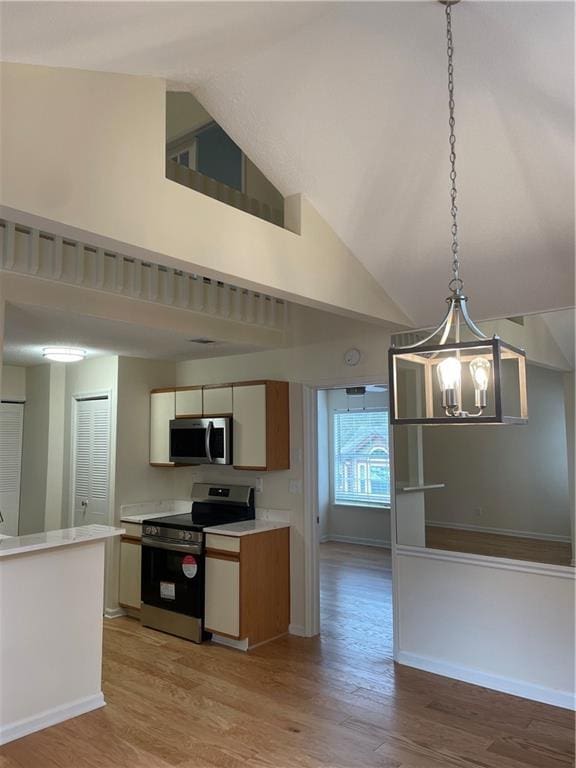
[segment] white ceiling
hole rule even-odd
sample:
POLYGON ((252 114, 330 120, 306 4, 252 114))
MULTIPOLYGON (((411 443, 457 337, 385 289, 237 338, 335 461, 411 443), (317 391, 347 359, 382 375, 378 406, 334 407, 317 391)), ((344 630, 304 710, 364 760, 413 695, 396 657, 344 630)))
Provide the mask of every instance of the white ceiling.
POLYGON ((190 342, 191 334, 182 334, 141 325, 77 314, 50 308, 15 305, 7 302, 6 306, 3 356, 5 364, 29 366, 46 362, 42 357, 43 347, 62 345, 86 349, 88 358, 109 355, 117 355, 175 361, 245 353, 263 349, 254 345, 220 342, 210 345, 201 345, 190 342))
MULTIPOLYGON (((186 85, 284 194, 303 192, 389 293, 421 327, 440 319, 449 273, 449 223, 445 36, 442 6, 432 0, 425 2, 252 3, 30 2, 2 3, 1 51, 5 60, 159 76, 186 85)), ((458 171, 462 267, 473 315, 479 319, 574 306, 574 81, 574 5, 569 2, 477 2, 466 0, 454 8, 458 171)))

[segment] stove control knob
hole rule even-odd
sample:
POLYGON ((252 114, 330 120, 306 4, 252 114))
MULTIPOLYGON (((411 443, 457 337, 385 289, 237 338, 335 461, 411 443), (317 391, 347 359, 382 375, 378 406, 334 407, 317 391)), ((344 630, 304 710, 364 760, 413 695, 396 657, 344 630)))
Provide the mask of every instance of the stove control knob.
POLYGON ((179 539, 184 540, 186 537, 185 531, 181 530, 179 531, 178 532, 178 537, 179 539))
POLYGON ((158 528, 155 526, 146 526, 144 532, 147 535, 157 535, 158 533, 158 528))
POLYGON ((185 540, 190 541, 192 538, 192 534, 189 532, 185 532, 185 540))

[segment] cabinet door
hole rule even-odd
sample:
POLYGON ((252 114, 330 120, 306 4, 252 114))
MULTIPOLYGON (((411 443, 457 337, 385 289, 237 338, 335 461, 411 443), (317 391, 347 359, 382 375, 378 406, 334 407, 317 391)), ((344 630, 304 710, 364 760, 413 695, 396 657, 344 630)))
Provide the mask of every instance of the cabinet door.
POLYGON ((173 390, 166 392, 152 392, 150 398, 150 463, 162 466, 173 466, 169 459, 169 424, 170 420, 175 418, 175 392, 173 390))
POLYGON ((121 540, 120 565, 119 603, 124 606, 134 608, 140 610, 141 604, 141 543, 127 540, 121 540))
POLYGON ((266 428, 266 384, 256 384, 258 385, 235 386, 233 390, 234 404, 233 444, 234 448, 234 466, 243 468, 266 469, 267 463, 266 428))
POLYGON ((205 629, 235 638, 239 638, 240 624, 239 610, 240 590, 240 564, 238 560, 224 559, 208 556, 206 560, 205 603, 205 629))
POLYGON ((202 399, 202 387, 184 390, 176 390, 175 412, 177 417, 201 417, 203 412, 202 399))
POLYGON ((203 391, 203 410, 204 416, 210 416, 230 414, 233 412, 232 393, 232 387, 220 387, 216 388, 205 388, 203 391))

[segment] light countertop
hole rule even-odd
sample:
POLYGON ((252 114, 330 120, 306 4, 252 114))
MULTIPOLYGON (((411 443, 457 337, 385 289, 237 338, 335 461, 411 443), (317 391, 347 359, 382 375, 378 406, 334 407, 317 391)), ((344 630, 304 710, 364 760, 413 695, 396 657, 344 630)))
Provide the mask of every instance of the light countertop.
POLYGON ((136 523, 139 524, 150 518, 170 516, 176 514, 181 514, 190 513, 192 504, 191 499, 185 500, 177 499, 179 500, 167 500, 148 502, 141 502, 123 505, 120 507, 120 517, 122 522, 136 523))
POLYGON ((279 529, 290 528, 290 524, 285 522, 275 522, 256 519, 234 523, 208 527, 203 530, 207 534, 218 534, 238 537, 279 529))
POLYGON ((109 538, 123 534, 125 529, 103 525, 88 525, 79 527, 11 537, 1 537, 0 542, 0 558, 41 550, 73 545, 109 538))

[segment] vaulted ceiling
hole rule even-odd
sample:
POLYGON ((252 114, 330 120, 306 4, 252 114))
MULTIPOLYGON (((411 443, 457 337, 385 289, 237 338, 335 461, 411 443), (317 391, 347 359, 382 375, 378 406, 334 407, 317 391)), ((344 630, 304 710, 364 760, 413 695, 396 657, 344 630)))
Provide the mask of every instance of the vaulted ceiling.
MULTIPOLYGON (((2 3, 1 57, 10 61, 158 76, 190 89, 284 195, 303 192, 397 303, 421 326, 439 319, 450 270, 445 34, 442 5, 430 2, 255 2, 2 3)), ((465 0, 453 9, 455 35, 458 177, 462 271, 474 316, 480 319, 565 307, 574 305, 574 5, 570 2, 476 2, 465 0)))

